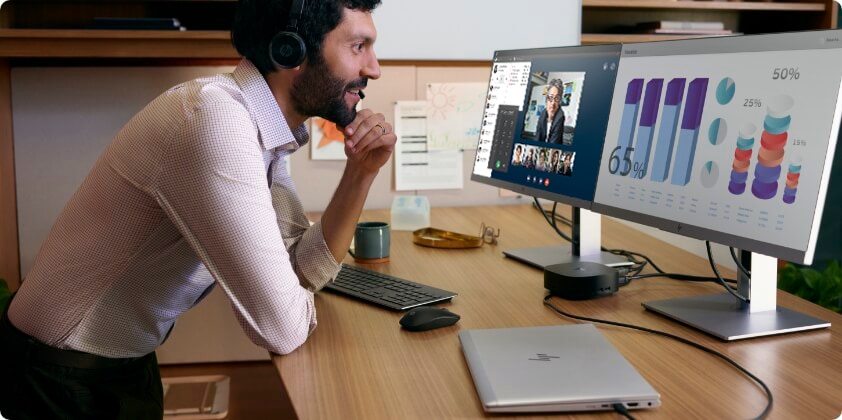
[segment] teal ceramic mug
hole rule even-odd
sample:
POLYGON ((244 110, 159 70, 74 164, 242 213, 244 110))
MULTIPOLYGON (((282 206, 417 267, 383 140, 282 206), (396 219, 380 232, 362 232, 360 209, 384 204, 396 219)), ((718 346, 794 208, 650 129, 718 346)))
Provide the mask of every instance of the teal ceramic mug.
POLYGON ((389 223, 383 222, 361 222, 357 224, 354 237, 354 249, 351 254, 357 262, 364 263, 380 263, 389 261, 390 249, 390 227, 389 223))

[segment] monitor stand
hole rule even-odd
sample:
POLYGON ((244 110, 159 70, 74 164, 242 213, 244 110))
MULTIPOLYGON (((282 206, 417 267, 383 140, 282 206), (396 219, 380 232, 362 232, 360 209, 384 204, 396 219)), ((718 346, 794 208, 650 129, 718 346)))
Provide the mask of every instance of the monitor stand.
POLYGON ((504 250, 503 254, 508 257, 540 269, 552 265, 576 261, 588 261, 601 263, 610 266, 622 266, 632 264, 624 257, 601 251, 601 215, 587 210, 572 206, 572 237, 576 243, 565 246, 553 246, 504 250))
POLYGON ((777 259, 764 255, 742 251, 740 254, 743 265, 752 273, 753 283, 740 272, 738 283, 738 294, 750 297, 750 304, 744 303, 727 293, 646 302, 642 305, 647 309, 668 317, 726 341, 730 341, 831 327, 829 322, 781 307, 776 306, 777 288, 777 259))

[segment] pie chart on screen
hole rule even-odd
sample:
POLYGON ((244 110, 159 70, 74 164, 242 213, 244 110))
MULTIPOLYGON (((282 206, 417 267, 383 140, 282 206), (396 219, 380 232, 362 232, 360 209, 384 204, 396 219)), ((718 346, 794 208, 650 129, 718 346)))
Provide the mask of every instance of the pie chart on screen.
POLYGON ((712 145, 720 145, 725 139, 727 135, 727 123, 721 118, 716 118, 711 124, 708 132, 709 136, 709 140, 712 145))
POLYGON ((729 77, 726 77, 721 80, 717 87, 716 92, 716 96, 717 102, 721 105, 725 105, 731 102, 734 96, 736 88, 734 80, 729 77))
POLYGON ((719 173, 719 169, 717 164, 712 161, 707 161, 702 167, 700 177, 700 181, 702 185, 706 188, 711 188, 715 186, 718 180, 719 173))

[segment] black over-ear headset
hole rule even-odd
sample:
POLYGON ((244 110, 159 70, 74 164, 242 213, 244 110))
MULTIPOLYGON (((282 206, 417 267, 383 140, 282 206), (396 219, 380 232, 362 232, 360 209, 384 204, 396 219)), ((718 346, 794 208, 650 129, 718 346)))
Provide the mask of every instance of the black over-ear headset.
POLYGON ((269 47, 270 57, 275 66, 282 69, 290 69, 299 66, 304 60, 307 53, 304 41, 298 33, 298 22, 302 17, 305 0, 293 0, 286 30, 278 33, 271 39, 269 47))

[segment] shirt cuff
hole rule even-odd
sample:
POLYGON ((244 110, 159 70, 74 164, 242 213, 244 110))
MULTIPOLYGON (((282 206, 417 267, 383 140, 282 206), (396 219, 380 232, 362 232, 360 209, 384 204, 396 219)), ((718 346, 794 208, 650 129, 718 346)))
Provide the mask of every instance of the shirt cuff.
POLYGON ((320 290, 329 282, 335 278, 341 268, 341 264, 336 261, 324 238, 321 222, 317 222, 311 226, 304 232, 295 249, 294 256, 302 286, 313 292, 320 290))

